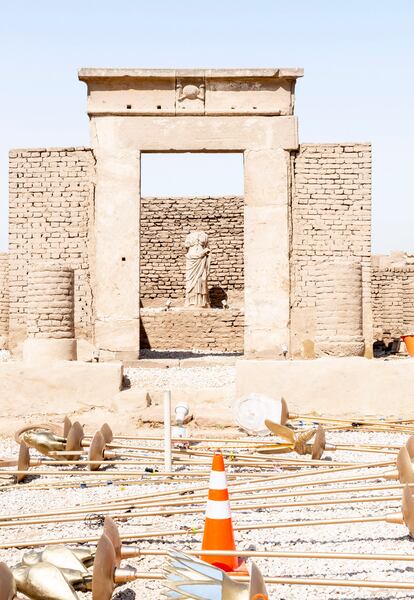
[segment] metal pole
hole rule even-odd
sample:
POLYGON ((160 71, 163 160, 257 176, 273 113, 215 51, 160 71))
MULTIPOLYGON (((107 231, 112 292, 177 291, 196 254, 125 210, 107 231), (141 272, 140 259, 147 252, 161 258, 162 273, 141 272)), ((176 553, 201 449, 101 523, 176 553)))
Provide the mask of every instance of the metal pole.
POLYGON ((172 472, 172 462, 171 439, 171 392, 168 390, 163 393, 164 407, 164 466, 166 472, 172 472))

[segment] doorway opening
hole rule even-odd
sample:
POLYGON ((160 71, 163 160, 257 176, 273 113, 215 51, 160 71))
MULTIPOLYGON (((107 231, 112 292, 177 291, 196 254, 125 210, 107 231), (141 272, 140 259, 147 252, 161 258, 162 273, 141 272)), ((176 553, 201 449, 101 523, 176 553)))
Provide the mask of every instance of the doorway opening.
POLYGON ((140 244, 141 356, 148 352, 189 354, 238 353, 243 351, 244 240, 243 153, 149 153, 142 155, 141 166, 140 244), (209 257, 208 292, 210 307, 185 307, 186 285, 186 236, 195 231, 204 231, 208 237, 209 257))

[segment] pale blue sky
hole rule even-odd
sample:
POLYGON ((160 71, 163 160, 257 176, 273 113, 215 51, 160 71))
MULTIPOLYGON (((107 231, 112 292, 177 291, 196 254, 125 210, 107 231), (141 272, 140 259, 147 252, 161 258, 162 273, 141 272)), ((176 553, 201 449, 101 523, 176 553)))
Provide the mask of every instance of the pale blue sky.
MULTIPOLYGON (((192 0, 70 0, 2 0, 0 8, 1 123, 0 148, 0 249, 7 247, 7 150, 13 147, 88 145, 88 123, 86 115, 86 87, 77 80, 77 68, 82 67, 305 67, 305 77, 298 82, 296 110, 299 120, 301 142, 369 141, 373 143, 374 177, 373 200, 373 250, 380 253, 399 248, 414 251, 413 173, 414 105, 414 0, 219 0, 196 1, 192 0)), ((236 161, 233 168, 222 165, 214 181, 218 190, 230 193, 239 186, 239 172, 236 161)), ((200 171, 194 167, 189 170, 193 175, 189 187, 199 183, 200 171)), ((164 176, 171 189, 183 182, 164 176)), ((214 173, 211 164, 205 173, 214 173)))

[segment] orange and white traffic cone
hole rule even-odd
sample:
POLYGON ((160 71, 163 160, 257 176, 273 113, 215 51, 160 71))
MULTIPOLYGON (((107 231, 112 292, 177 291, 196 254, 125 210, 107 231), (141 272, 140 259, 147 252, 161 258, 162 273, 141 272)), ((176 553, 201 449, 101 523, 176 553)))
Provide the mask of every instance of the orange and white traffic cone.
MULTIPOLYGON (((213 458, 209 489, 204 530, 202 545, 202 550, 210 550, 236 551, 232 522, 226 476, 223 457, 220 451, 215 451, 213 458)), ((239 572, 247 570, 244 565, 237 556, 207 555, 201 555, 201 559, 227 572, 239 572)))

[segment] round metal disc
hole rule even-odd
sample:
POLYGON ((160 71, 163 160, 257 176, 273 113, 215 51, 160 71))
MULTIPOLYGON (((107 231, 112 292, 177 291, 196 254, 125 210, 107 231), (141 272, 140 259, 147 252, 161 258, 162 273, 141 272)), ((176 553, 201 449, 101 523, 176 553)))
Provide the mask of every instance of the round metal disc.
POLYGON ((112 443, 113 439, 113 433, 108 423, 104 423, 101 428, 100 430, 102 434, 104 437, 106 444, 112 443))
POLYGON ((237 401, 234 406, 235 418, 237 425, 247 433, 259 435, 270 435, 265 423, 265 419, 269 419, 274 422, 280 424, 282 416, 282 401, 261 394, 251 393, 237 401))
POLYGON ((312 456, 311 454, 313 460, 321 460, 326 444, 326 439, 325 432, 322 426, 319 425, 316 432, 314 440, 312 446, 312 456))
POLYGON ((17 591, 16 588, 16 584, 14 579, 12 573, 5 563, 0 562, 0 600, 13 600, 16 596, 17 591))
POLYGON ((69 432, 72 426, 72 423, 70 419, 66 416, 65 417, 63 423, 63 437, 65 437, 67 438, 69 432))
POLYGON ((414 437, 412 434, 408 439, 406 443, 406 447, 408 451, 411 460, 412 459, 414 458, 414 437))
MULTIPOLYGON (((69 431, 66 440, 65 449, 69 452, 77 452, 82 451, 83 447, 82 445, 82 441, 84 437, 84 433, 83 428, 77 420, 72 426, 69 431)), ((62 455, 62 459, 72 460, 76 460, 79 458, 75 455, 67 454, 69 455, 62 455)))
POLYGON ((399 479, 401 483, 414 483, 414 474, 412 465, 409 453, 406 447, 402 447, 399 452, 397 458, 397 467, 399 475, 399 479))
MULTIPOLYGON (((30 458, 29 449, 25 442, 21 442, 19 452, 18 459, 17 470, 22 471, 27 471, 30 466, 30 458)), ((16 480, 18 484, 25 479, 26 475, 24 474, 16 474, 16 480)))
POLYGON ((414 537, 414 500, 411 489, 406 485, 403 490, 402 503, 402 508, 403 518, 404 522, 408 529, 411 537, 414 537))
POLYGON ((106 515, 104 522, 104 533, 111 541, 115 551, 116 561, 116 566, 119 566, 121 559, 121 551, 122 543, 119 534, 118 528, 112 518, 106 515))
POLYGON ((93 570, 92 589, 92 600, 110 600, 115 587, 114 580, 114 574, 116 566, 116 562, 115 551, 111 541, 104 533, 98 542, 93 570))
POLYGON ((88 461, 99 461, 99 464, 93 464, 87 465, 91 471, 97 471, 104 460, 104 454, 106 443, 103 435, 101 431, 97 431, 94 436, 90 445, 88 453, 88 461))

